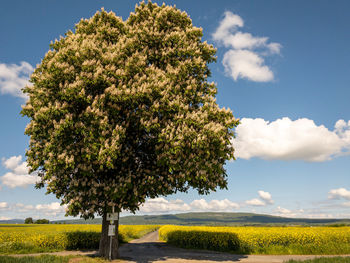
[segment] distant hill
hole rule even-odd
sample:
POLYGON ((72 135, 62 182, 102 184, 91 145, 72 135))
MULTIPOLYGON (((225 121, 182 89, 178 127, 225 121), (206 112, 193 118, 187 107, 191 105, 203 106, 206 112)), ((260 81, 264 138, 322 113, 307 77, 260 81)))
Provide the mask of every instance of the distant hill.
POLYGON ((0 220, 0 224, 24 224, 24 220, 22 219, 12 219, 8 220, 0 220))
MULTIPOLYGON (((162 225, 164 224, 187 225, 196 225, 219 226, 226 226, 255 225, 259 226, 268 225, 319 225, 342 224, 350 224, 350 219, 319 219, 297 218, 288 218, 268 215, 249 213, 227 213, 219 212, 221 213, 209 212, 202 212, 200 213, 185 213, 177 214, 155 215, 126 216, 120 218, 120 224, 129 225, 156 224, 162 225)), ((102 218, 96 218, 92 220, 79 219, 54 221, 51 223, 81 224, 102 224, 102 218)))
MULTIPOLYGON (((120 224, 127 225, 157 224, 162 225, 166 224, 183 225, 196 225, 219 226, 236 226, 249 225, 253 226, 276 225, 324 225, 345 224, 350 225, 350 219, 319 219, 297 218, 289 218, 267 215, 263 214, 245 213, 203 212, 198 213, 187 213, 175 214, 153 215, 136 215, 121 217, 120 220, 120 224)), ((96 218, 91 220, 77 219, 63 220, 51 221, 51 223, 66 224, 102 224, 102 218, 96 218)), ((23 224, 25 220, 19 219, 14 219, 10 220, 0 220, 0 224, 23 224)))

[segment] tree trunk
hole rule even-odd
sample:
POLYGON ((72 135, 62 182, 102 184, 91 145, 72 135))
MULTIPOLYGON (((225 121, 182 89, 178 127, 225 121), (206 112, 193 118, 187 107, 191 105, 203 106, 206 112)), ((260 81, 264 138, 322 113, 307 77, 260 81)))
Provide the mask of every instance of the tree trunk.
POLYGON ((112 236, 112 246, 110 246, 111 238, 111 236, 108 236, 108 229, 111 221, 107 221, 107 214, 106 212, 103 216, 102 221, 102 230, 101 237, 99 245, 99 255, 105 259, 109 259, 110 257, 110 247, 111 249, 111 259, 116 259, 119 257, 118 248, 119 244, 118 239, 118 234, 119 220, 114 221, 116 232, 114 236, 112 236))

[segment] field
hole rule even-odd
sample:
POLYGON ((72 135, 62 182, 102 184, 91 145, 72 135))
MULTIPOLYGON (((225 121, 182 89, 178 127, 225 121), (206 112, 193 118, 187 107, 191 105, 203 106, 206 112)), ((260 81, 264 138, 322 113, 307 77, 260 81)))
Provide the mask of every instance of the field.
MULTIPOLYGON (((81 249, 98 249, 101 230, 101 225, 53 225, 0 225, 0 254, 29 253, 81 249)), ((158 226, 152 225, 121 225, 119 228, 119 238, 120 242, 127 242, 133 239, 138 238, 149 232, 153 231, 158 228, 158 226)))
MULTIPOLYGON (((272 255, 291 254, 308 254, 331 255, 350 254, 350 227, 344 226, 338 227, 226 227, 181 226, 167 225, 159 228, 159 235, 160 239, 176 246, 187 248, 204 249, 222 251, 241 254, 268 254, 272 255)), ((50 225, 0 225, 0 254, 13 254, 43 252, 83 249, 98 249, 101 225, 75 225, 52 224, 50 225)), ((127 242, 133 239, 138 238, 149 232, 156 230, 160 226, 152 225, 121 225, 119 229, 119 242, 127 242)))
POLYGON ((251 254, 316 254, 324 255, 331 254, 350 254, 350 227, 205 227, 197 226, 193 227, 179 226, 164 226, 159 229, 160 239, 174 245, 186 248, 206 249, 210 250, 225 251, 236 253, 251 254))

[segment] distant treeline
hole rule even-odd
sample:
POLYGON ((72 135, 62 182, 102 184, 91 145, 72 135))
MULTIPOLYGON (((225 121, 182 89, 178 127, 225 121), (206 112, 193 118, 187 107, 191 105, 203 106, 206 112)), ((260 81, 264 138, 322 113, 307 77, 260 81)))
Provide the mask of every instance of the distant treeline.
POLYGON ((51 222, 47 219, 38 219, 34 221, 33 218, 29 217, 27 218, 26 218, 24 223, 27 224, 48 224, 51 222))

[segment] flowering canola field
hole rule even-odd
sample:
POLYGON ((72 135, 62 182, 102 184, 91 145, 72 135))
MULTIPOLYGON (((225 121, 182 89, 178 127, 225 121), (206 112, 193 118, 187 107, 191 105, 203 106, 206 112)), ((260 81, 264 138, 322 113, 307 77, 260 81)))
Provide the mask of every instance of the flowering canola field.
MULTIPOLYGON (((101 230, 101 225, 70 225, 66 224, 32 225, 16 225, 0 224, 0 254, 17 253, 45 252, 50 251, 56 251, 68 249, 98 249, 101 230)), ((132 239, 138 238, 147 233, 156 230, 159 226, 149 225, 119 225, 119 240, 122 242, 127 242, 132 239)))
POLYGON ((208 227, 196 226, 192 227, 182 226, 164 226, 159 229, 160 239, 177 246, 188 248, 194 248, 215 250, 222 251, 229 251, 237 253, 254 254, 350 254, 350 227, 253 227, 208 227))

